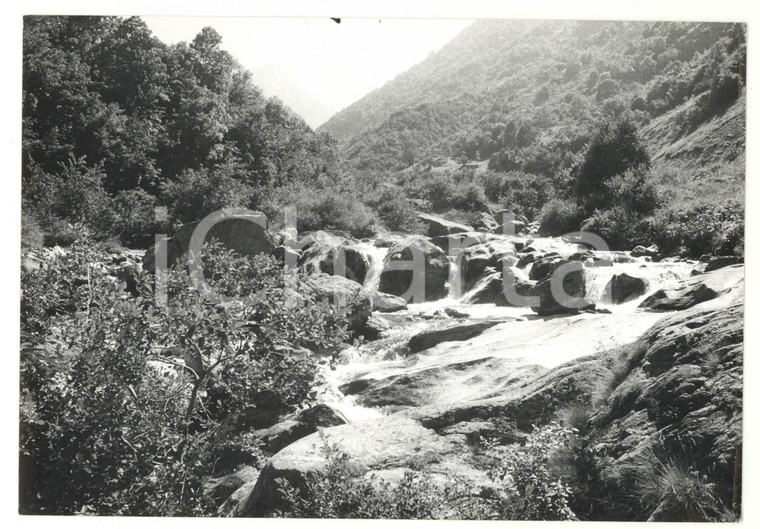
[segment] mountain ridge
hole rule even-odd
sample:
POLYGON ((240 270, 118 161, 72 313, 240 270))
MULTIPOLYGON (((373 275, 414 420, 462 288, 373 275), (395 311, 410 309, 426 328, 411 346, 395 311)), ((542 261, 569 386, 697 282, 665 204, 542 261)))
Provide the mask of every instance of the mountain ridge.
POLYGON ((743 178, 744 99, 741 94, 746 65, 745 27, 741 24, 715 23, 606 22, 478 20, 428 58, 339 112, 316 130, 334 135, 345 158, 358 171, 395 171, 417 164, 429 164, 432 157, 441 156, 472 161, 487 161, 494 170, 520 169, 551 176, 575 164, 595 122, 631 115, 657 166, 682 160, 687 169, 703 175, 721 165, 725 173, 743 178), (707 164, 699 164, 683 145, 687 141, 697 141, 691 148, 706 151, 718 144, 731 144, 707 164), (727 136, 717 141, 698 131, 705 126, 727 136), (727 115, 731 124, 728 128, 715 126, 714 120, 725 120, 727 115))

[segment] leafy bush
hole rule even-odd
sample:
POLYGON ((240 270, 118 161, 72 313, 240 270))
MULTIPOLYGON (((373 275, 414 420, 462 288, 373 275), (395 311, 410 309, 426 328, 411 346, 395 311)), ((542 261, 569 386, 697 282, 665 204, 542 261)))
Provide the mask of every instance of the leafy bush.
POLYGON ((82 229, 81 224, 72 225, 71 223, 58 219, 54 219, 47 224, 43 240, 45 246, 50 247, 55 246, 68 247, 81 237, 82 229))
POLYGON ((42 247, 44 242, 44 234, 35 215, 26 211, 22 211, 21 218, 21 242, 22 252, 36 249, 42 247))
POLYGON ((498 192, 494 201, 511 210, 530 219, 534 219, 545 204, 554 196, 554 186, 551 180, 544 176, 514 171, 501 175, 498 192))
POLYGON ((433 211, 440 213, 453 209, 477 211, 483 211, 487 206, 487 200, 482 185, 477 181, 473 181, 471 171, 462 171, 456 172, 446 171, 441 173, 437 172, 416 174, 414 178, 404 186, 410 196, 426 201, 430 204, 433 211))
POLYGON ((156 198, 145 191, 140 189, 119 192, 113 200, 114 214, 115 212, 114 232, 125 245, 132 248, 144 248, 153 244, 155 234, 163 231, 155 219, 154 207, 156 203, 156 198))
POLYGON ((211 170, 203 168, 197 170, 191 169, 184 172, 174 181, 165 183, 162 188, 163 198, 167 201, 172 218, 181 223, 193 222, 201 219, 211 213, 224 208, 237 207, 247 207, 253 196, 253 189, 243 182, 245 176, 240 174, 242 170, 238 164, 231 162, 211 170))
POLYGON ((215 305, 200 295, 183 269, 172 269, 167 280, 167 307, 154 295, 145 276, 138 279, 138 297, 129 297, 105 266, 109 256, 85 243, 76 243, 69 253, 50 262, 48 269, 22 274, 21 334, 21 470, 20 511, 28 513, 74 513, 163 515, 197 515, 211 512, 212 507, 202 497, 203 480, 241 464, 257 464, 257 444, 245 432, 247 414, 261 402, 275 415, 289 412, 313 398, 317 375, 314 356, 304 346, 313 344, 329 351, 345 337, 344 313, 303 293, 289 297, 280 266, 270 257, 242 258, 217 246, 207 246, 203 258, 209 285, 225 295, 245 296, 264 291, 259 303, 249 306, 234 304, 215 305))
POLYGON ((647 225, 639 215, 630 212, 619 206, 601 211, 597 210, 584 225, 584 230, 599 236, 604 239, 611 250, 627 250, 639 245, 648 245, 649 237, 647 231, 647 225))
POLYGON ((662 205, 663 197, 649 171, 640 165, 610 178, 605 184, 607 199, 607 207, 619 207, 634 215, 647 215, 662 205))
POLYGON ((578 230, 580 225, 584 218, 583 210, 572 200, 555 198, 545 204, 540 213, 540 224, 539 231, 544 234, 556 236, 578 230))
POLYGON ((279 204, 281 208, 288 206, 295 206, 297 213, 297 228, 299 232, 322 230, 332 230, 345 231, 358 238, 369 237, 377 231, 376 220, 371 210, 364 205, 356 196, 340 190, 331 188, 305 188, 291 196, 282 198, 279 204))
POLYGON ((722 255, 743 254, 744 228, 744 205, 741 200, 728 199, 720 202, 701 201, 688 205, 672 206, 656 212, 649 220, 651 239, 666 253, 684 246, 692 258, 707 253, 722 255))
POLYGON ((465 182, 457 183, 441 178, 437 178, 432 181, 425 194, 424 198, 430 202, 434 211, 441 212, 451 209, 474 210, 482 210, 486 203, 486 199, 484 191, 477 183, 471 182, 465 182))
POLYGON ((420 233, 423 228, 417 216, 417 211, 414 203, 404 196, 403 191, 395 187, 384 189, 377 199, 367 201, 370 206, 372 206, 376 214, 385 227, 392 231, 400 231, 410 233, 420 233))
POLYGON ((577 518, 568 504, 573 492, 573 487, 562 483, 562 476, 556 476, 552 468, 552 457, 560 450, 569 448, 573 435, 573 430, 560 426, 557 422, 536 429, 521 443, 497 448, 496 462, 488 475, 502 485, 499 495, 502 501, 501 510, 505 518, 516 520, 569 520, 577 518))

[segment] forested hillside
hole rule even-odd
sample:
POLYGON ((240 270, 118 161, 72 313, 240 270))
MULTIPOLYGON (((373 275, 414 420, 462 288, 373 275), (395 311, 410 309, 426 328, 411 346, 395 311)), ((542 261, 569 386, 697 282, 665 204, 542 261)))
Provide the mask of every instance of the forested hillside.
POLYGON ((744 138, 744 101, 741 95, 744 82, 746 54, 744 27, 740 24, 478 20, 436 54, 334 116, 318 130, 330 132, 339 140, 343 154, 359 172, 395 171, 416 164, 434 164, 439 155, 463 161, 487 161, 489 169, 500 171, 518 170, 550 177, 575 165, 597 122, 626 115, 635 123, 656 166, 682 160, 694 176, 723 174, 732 192, 742 186, 744 138))
POLYGON ((94 229, 99 237, 120 237, 123 243, 140 246, 153 242, 153 205, 168 205, 172 224, 196 220, 223 206, 262 207, 263 200, 275 190, 296 181, 300 186, 337 178, 338 172, 334 142, 324 134, 316 134, 276 98, 266 99, 237 61, 220 47, 221 35, 207 27, 190 42, 168 46, 154 37, 140 18, 94 17, 26 17, 24 31, 23 90, 23 204, 25 229, 34 238, 46 237, 49 243, 71 243, 79 226, 94 229))

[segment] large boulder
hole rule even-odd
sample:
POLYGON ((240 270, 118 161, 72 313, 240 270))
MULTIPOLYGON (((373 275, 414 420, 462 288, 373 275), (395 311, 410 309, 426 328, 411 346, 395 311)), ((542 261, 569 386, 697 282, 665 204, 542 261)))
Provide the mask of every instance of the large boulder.
POLYGON ((257 480, 254 479, 246 483, 233 492, 222 504, 217 510, 217 515, 224 517, 230 517, 235 515, 240 508, 240 503, 248 497, 255 486, 257 480))
POLYGON ((743 283, 744 265, 731 265, 718 270, 692 277, 682 281, 674 286, 661 288, 643 300, 639 307, 657 310, 683 310, 713 299, 734 289, 743 283))
POLYGON ((348 456, 355 467, 364 471, 363 477, 375 476, 390 482, 398 482, 407 468, 423 468, 437 481, 449 482, 452 475, 466 480, 474 486, 493 485, 486 476, 486 471, 478 468, 464 435, 441 436, 408 418, 393 416, 375 420, 368 420, 325 429, 319 434, 315 433, 292 444, 275 455, 263 469, 254 487, 233 513, 233 516, 265 517, 279 510, 287 510, 288 505, 281 491, 280 484, 284 479, 294 488, 305 490, 308 477, 324 470, 327 464, 324 452, 324 443, 338 443, 341 450, 348 456))
MULTIPOLYGON (((243 215, 238 215, 228 210, 223 210, 221 219, 210 228, 204 241, 209 242, 213 239, 217 240, 227 248, 234 250, 243 256, 254 256, 262 253, 268 255, 272 254, 275 246, 272 239, 265 229, 266 223, 266 218, 263 213, 253 212, 243 215)), ((183 225, 167 242, 167 265, 171 267, 186 258, 192 236, 199 224, 199 222, 183 225)), ((146 251, 143 260, 143 268, 152 272, 155 270, 155 246, 146 251)))
POLYGON ((320 428, 336 426, 348 423, 344 415, 338 411, 325 404, 321 403, 298 413, 294 416, 278 423, 272 427, 254 432, 254 436, 260 440, 262 447, 273 453, 277 452, 301 438, 315 432, 320 428))
POLYGON ((507 235, 515 235, 525 233, 527 234, 528 228, 525 222, 518 220, 509 220, 495 227, 491 232, 507 235))
POLYGON ((317 274, 305 277, 300 283, 299 287, 313 294, 317 300, 325 299, 334 305, 348 310, 348 329, 356 334, 361 333, 362 329, 371 315, 372 307, 370 297, 360 284, 356 282, 341 276, 334 276, 323 274, 317 274))
POLYGON ((382 292, 372 292, 371 297, 372 309, 381 312, 387 313, 396 312, 407 309, 407 303, 403 298, 382 292))
POLYGON ((614 275, 611 279, 610 284, 610 288, 611 300, 613 304, 619 304, 636 297, 641 296, 646 293, 646 283, 642 278, 623 273, 614 275))
POLYGON ((742 263, 744 259, 736 256, 710 256, 707 260, 704 272, 709 272, 732 265, 742 263))
MULTIPOLYGON (((412 284, 415 272, 420 279, 424 281, 424 294, 424 301, 433 301, 445 297, 450 265, 448 258, 442 250, 423 237, 411 237, 393 244, 390 248, 384 260, 383 269, 380 279, 379 291, 401 297, 414 295, 418 292, 408 292, 412 284), (418 263, 420 268, 413 271, 414 261, 418 263), (406 265, 406 269, 395 268, 406 265)), ((416 296, 413 300, 417 302, 423 301, 416 296)))
POLYGON ((508 209, 502 209, 494 212, 493 216, 498 225, 502 225, 510 221, 518 221, 524 224, 527 223, 527 219, 525 217, 516 214, 512 211, 508 209))
POLYGON ((542 279, 532 287, 527 295, 539 297, 539 303, 530 309, 540 315, 567 314, 574 314, 581 310, 594 309, 594 304, 585 298, 586 294, 585 275, 583 269, 575 269, 564 275, 562 279, 562 288, 555 293, 552 287, 557 282, 551 275, 542 279))
POLYGON ((648 247, 646 247, 639 245, 631 250, 630 255, 633 257, 657 257, 659 254, 659 250, 656 245, 652 245, 648 247))
POLYGON ((476 231, 453 233, 446 236, 440 236, 432 238, 431 242, 442 249, 446 254, 452 255, 460 249, 466 248, 478 244, 483 244, 498 237, 493 234, 476 231))
MULTIPOLYGON (((499 306, 520 306, 519 301, 515 304, 505 293, 505 287, 504 274, 502 270, 497 270, 483 277, 461 298, 461 302, 468 304, 486 304, 493 303, 499 306)), ((513 267, 511 270, 513 277, 514 292, 520 296, 528 296, 535 283, 529 280, 522 270, 513 267)))
POLYGON ((568 261, 566 258, 562 257, 556 252, 550 252, 538 258, 533 262, 529 272, 529 279, 535 281, 536 281, 550 277, 557 268, 568 261))
POLYGON ((248 483, 255 482, 260 472, 251 466, 244 466, 232 474, 216 478, 210 479, 203 484, 203 496, 210 502, 217 506, 219 506, 233 494, 238 489, 248 483))
POLYGON ((408 347, 411 353, 418 352, 435 346, 442 342, 467 340, 480 334, 485 330, 500 323, 497 319, 496 320, 483 321, 459 323, 448 324, 441 327, 424 330, 411 337, 408 343, 408 347))
POLYGON ((432 238, 437 237, 445 237, 454 234, 474 231, 473 227, 444 219, 440 217, 428 214, 421 213, 417 215, 419 219, 425 226, 427 236, 432 238))
POLYGON ((467 292, 485 275, 488 268, 499 271, 505 266, 510 267, 514 266, 517 261, 515 245, 511 241, 504 239, 495 239, 466 248, 457 257, 460 263, 463 294, 467 292))
POLYGON ((474 228, 479 231, 489 232, 495 230, 499 225, 495 219, 490 213, 486 212, 481 212, 478 217, 474 224, 474 228))
POLYGON ((324 273, 330 275, 338 274, 358 283, 363 283, 370 266, 369 258, 365 250, 354 240, 348 237, 324 231, 310 233, 300 241, 299 245, 302 249, 302 254, 298 262, 300 267, 308 273, 324 273))
POLYGON ((42 259, 31 253, 22 256, 21 267, 23 272, 30 273, 38 270, 47 268, 47 263, 42 259))

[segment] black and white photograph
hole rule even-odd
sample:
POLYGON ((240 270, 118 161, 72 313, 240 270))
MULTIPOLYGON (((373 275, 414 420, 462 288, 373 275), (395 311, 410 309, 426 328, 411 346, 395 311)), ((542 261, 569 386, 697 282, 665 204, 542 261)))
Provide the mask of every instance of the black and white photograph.
POLYGON ((21 282, 8 292, 12 331, 10 373, 8 460, 19 476, 6 492, 17 521, 48 516, 259 518, 499 521, 742 522, 753 505, 745 490, 745 361, 745 209, 749 209, 747 148, 748 96, 748 14, 633 16, 510 13, 506 5, 495 14, 396 11, 351 16, 353 12, 269 11, 259 15, 165 10, 22 10, 18 17, 18 91, 10 91, 11 160, 7 201, 15 207, 10 274, 21 282))

